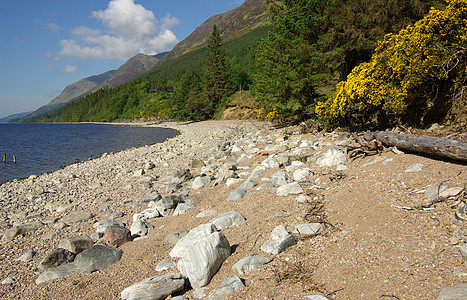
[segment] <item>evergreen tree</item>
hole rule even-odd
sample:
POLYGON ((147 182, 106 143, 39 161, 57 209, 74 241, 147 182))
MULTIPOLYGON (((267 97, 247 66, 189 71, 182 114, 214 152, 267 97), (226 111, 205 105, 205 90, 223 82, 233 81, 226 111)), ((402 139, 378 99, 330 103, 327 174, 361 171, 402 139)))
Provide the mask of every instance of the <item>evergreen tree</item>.
POLYGON ((227 66, 226 55, 222 47, 222 39, 219 30, 215 24, 211 33, 208 45, 206 78, 205 81, 205 92, 206 106, 211 117, 219 105, 223 97, 227 95, 229 88, 227 73, 227 66))

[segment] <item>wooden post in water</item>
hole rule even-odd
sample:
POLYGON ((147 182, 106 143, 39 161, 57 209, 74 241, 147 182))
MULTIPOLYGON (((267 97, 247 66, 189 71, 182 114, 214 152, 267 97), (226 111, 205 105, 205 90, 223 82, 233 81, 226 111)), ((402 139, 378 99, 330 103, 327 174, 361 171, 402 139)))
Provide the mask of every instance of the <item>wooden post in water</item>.
POLYGON ((13 161, 15 165, 16 163, 16 157, 17 156, 13 155, 13 161))
POLYGON ((3 162, 5 165, 6 161, 6 155, 4 152, 3 157, 3 162))

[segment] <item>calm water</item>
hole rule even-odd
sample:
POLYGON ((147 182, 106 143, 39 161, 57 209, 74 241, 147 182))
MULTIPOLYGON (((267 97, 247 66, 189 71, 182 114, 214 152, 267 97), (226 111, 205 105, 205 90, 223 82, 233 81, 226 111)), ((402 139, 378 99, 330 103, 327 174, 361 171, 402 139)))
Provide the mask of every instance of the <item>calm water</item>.
POLYGON ((77 161, 82 161, 99 156, 104 153, 115 152, 134 147, 162 142, 168 138, 175 136, 175 132, 169 129, 111 125, 87 124, 0 124, 0 184, 18 178, 24 178, 31 175, 60 169, 63 166, 71 164, 77 161), (3 154, 6 154, 6 163, 3 164, 3 154), (13 164, 13 155, 15 155, 17 163, 13 164))

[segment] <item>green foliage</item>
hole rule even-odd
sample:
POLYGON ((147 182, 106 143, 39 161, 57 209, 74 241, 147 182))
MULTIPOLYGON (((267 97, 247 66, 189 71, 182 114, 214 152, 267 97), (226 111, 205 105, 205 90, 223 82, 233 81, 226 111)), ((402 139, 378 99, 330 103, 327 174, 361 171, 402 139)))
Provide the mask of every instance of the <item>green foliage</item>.
POLYGON ((261 100, 263 107, 270 111, 276 107, 283 109, 287 107, 301 114, 321 96, 316 91, 316 87, 324 87, 337 82, 337 79, 345 79, 350 71, 358 64, 369 60, 378 40, 386 34, 416 21, 428 10, 429 5, 438 4, 441 0, 394 0, 390 1, 380 0, 290 0, 274 1, 270 0, 269 6, 274 26, 267 39, 261 42, 255 57, 257 72, 254 78, 253 89, 261 100))
POLYGON ((370 62, 361 64, 353 70, 346 80, 337 85, 335 94, 326 101, 318 103, 315 110, 319 118, 331 126, 355 126, 376 125, 383 127, 399 123, 428 124, 438 121, 445 117, 460 94, 466 81, 467 57, 467 0, 448 0, 448 7, 444 10, 432 9, 428 15, 413 25, 408 26, 397 34, 388 34, 379 44, 370 62))
POLYGON ((227 64, 225 51, 222 47, 222 39, 216 25, 214 25, 208 42, 207 65, 204 91, 206 100, 205 104, 211 117, 220 103, 222 98, 228 94, 229 86, 227 75, 227 64))

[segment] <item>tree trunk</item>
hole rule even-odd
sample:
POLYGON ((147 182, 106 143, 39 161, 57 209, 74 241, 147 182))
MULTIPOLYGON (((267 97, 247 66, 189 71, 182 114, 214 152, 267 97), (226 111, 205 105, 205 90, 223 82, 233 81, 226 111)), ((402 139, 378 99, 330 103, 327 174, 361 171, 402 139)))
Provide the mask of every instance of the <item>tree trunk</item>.
POLYGON ((467 141, 427 136, 404 134, 399 134, 383 132, 369 132, 364 135, 365 140, 369 140, 376 139, 382 142, 386 146, 395 146, 400 149, 404 149, 427 154, 431 154, 449 158, 462 161, 467 161, 467 141))

